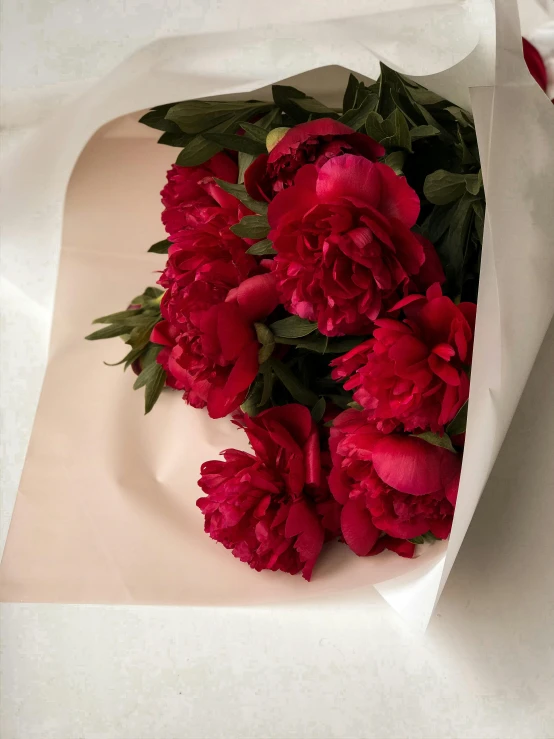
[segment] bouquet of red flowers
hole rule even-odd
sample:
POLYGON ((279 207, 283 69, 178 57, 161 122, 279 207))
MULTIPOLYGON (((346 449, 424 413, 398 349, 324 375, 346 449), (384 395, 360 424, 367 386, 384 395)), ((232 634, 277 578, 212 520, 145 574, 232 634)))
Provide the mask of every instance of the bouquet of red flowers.
POLYGON ((199 483, 204 495, 197 501, 208 534, 256 570, 280 570, 309 578, 325 542, 342 541, 359 556, 376 555, 386 549, 413 558, 417 544, 448 537, 452 524, 462 460, 469 389, 485 202, 473 117, 468 112, 382 65, 379 81, 366 85, 351 74, 341 109, 330 108, 293 87, 274 85, 272 102, 199 100, 156 106, 140 122, 162 132, 159 143, 181 148, 161 193, 167 239, 150 246, 150 252, 167 255, 157 284, 131 300, 127 309, 95 320, 104 325, 87 339, 122 338, 130 349, 121 363, 136 373, 135 389, 144 387, 147 414, 165 387, 177 390, 186 402, 216 418, 227 416, 247 435, 253 453, 226 449, 221 460, 204 462, 199 483))

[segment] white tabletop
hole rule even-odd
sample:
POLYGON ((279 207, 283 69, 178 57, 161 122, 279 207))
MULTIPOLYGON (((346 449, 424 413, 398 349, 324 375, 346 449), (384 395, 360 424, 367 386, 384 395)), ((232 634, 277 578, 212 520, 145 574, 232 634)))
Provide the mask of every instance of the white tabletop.
MULTIPOLYGON (((375 594, 374 603, 361 605, 353 598, 317 608, 218 609, 25 605, 2 605, 2 703, 0 733, 3 739, 332 739, 497 739, 550 739, 554 733, 554 537, 536 536, 537 522, 554 516, 554 495, 539 506, 532 496, 538 479, 549 469, 554 489, 554 330, 551 326, 496 466, 426 635, 414 632, 375 594)), ((153 4, 134 2, 89 3, 81 0, 45 4, 39 0, 11 3, 4 12, 5 60, 5 123, 11 126, 37 124, 56 102, 71 94, 74 87, 103 74, 163 26, 153 4)), ((6 534, 40 385, 45 357, 55 263, 41 263, 39 248, 35 256, 10 254, 3 271, 2 363, 3 463, 2 542, 6 534)), ((164 3, 163 21, 183 22, 171 3, 164 3)), ((16 146, 24 131, 6 134, 5 147, 16 146)), ((524 17, 542 23, 541 10, 527 8, 524 17)))

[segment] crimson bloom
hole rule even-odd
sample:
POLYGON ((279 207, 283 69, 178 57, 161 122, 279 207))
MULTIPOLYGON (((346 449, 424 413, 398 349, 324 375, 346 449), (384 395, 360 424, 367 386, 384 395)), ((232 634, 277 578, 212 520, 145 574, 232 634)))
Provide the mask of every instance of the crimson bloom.
MULTIPOLYGON (((461 459, 459 455, 415 437, 404 434, 382 434, 363 412, 349 409, 337 417, 331 430, 330 445, 333 466, 329 479, 330 491, 343 507, 341 513, 341 530, 345 541, 356 554, 362 556, 373 553, 382 533, 397 540, 408 540, 430 532, 439 539, 447 538, 451 528, 461 468, 461 459)), ((385 540, 381 546, 387 546, 391 540, 385 540)), ((409 551, 404 550, 404 556, 410 556, 409 551)))
POLYGON ((301 405, 291 404, 266 410, 254 418, 243 415, 237 423, 247 433, 254 455, 231 449, 223 452, 224 461, 208 461, 202 465, 199 484, 206 495, 196 503, 205 517, 205 531, 255 570, 279 570, 292 574, 301 572, 308 581, 325 541, 338 535, 338 506, 329 493, 322 466, 318 431, 308 409, 301 405))
POLYGON ((230 182, 236 183, 238 174, 238 168, 235 162, 226 154, 222 152, 217 154, 200 166, 192 167, 185 167, 174 164, 167 173, 167 182, 161 192, 162 203, 165 207, 161 217, 168 234, 172 237, 184 228, 195 226, 202 208, 217 205, 232 206, 234 199, 215 184, 214 177, 230 182))
POLYGON ((157 323, 150 340, 170 348, 158 354, 158 361, 170 375, 172 386, 185 391, 184 396, 188 403, 198 408, 207 407, 209 415, 214 418, 223 417, 237 409, 244 399, 248 388, 257 375, 259 367, 258 352, 260 348, 253 324, 267 317, 277 307, 278 299, 273 274, 267 273, 245 279, 238 287, 228 291, 224 300, 217 300, 217 289, 201 281, 193 281, 185 290, 176 289, 176 297, 167 292, 161 303, 162 316, 168 316, 173 320, 157 323), (179 332, 175 334, 176 325, 179 332))
POLYGON ((282 301, 289 312, 318 323, 319 332, 329 336, 368 333, 383 310, 390 308, 421 273, 426 261, 424 243, 410 231, 418 216, 420 204, 416 192, 387 165, 372 162, 360 156, 346 154, 329 160, 319 169, 313 165, 306 165, 297 173, 294 185, 279 193, 269 205, 270 238, 277 253, 274 259, 274 269, 282 301))
POLYGON ((299 169, 306 164, 314 164, 318 169, 330 159, 347 153, 360 155, 372 161, 384 156, 385 150, 379 143, 365 134, 359 133, 344 124, 329 118, 322 118, 297 125, 287 131, 283 138, 276 144, 269 154, 262 154, 250 165, 245 174, 245 186, 249 194, 256 199, 271 200, 275 194, 292 185, 299 169))
POLYGON ((427 430, 441 433, 469 397, 468 367, 471 363, 476 307, 473 303, 454 304, 450 298, 442 295, 440 286, 434 285, 427 290, 426 296, 411 295, 399 302, 395 308, 404 307, 409 311, 409 317, 402 321, 382 318, 376 320, 373 337, 332 362, 332 378, 338 380, 348 378, 344 385, 345 389, 354 391, 354 398, 367 412, 368 417, 376 422, 378 429, 389 432, 402 425, 405 431, 427 430))
POLYGON ((548 79, 546 67, 541 55, 534 45, 530 43, 527 39, 522 38, 524 58, 530 73, 535 80, 546 93, 548 83, 548 79))

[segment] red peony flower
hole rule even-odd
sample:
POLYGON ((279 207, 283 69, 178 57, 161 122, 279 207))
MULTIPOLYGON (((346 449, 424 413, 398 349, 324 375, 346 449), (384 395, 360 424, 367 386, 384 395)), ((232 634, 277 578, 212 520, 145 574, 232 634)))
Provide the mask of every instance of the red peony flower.
POLYGON ((450 298, 443 296, 440 288, 437 284, 428 289, 427 297, 410 295, 394 307, 409 306, 409 317, 402 321, 385 318, 377 319, 373 337, 332 362, 332 378, 338 380, 349 378, 344 385, 345 389, 354 391, 354 398, 367 412, 368 418, 376 421, 378 429, 389 432, 402 424, 405 431, 428 430, 441 433, 469 397, 469 383, 467 369, 471 362, 476 306, 472 303, 454 304, 450 298))
POLYGON ((207 496, 196 501, 205 517, 205 531, 214 539, 233 551, 234 555, 256 570, 280 570, 294 575, 301 570, 305 579, 310 580, 313 568, 325 541, 338 536, 338 506, 330 495, 322 469, 318 431, 308 409, 301 405, 292 404, 268 409, 254 418, 244 416, 237 422, 247 433, 254 455, 235 450, 223 451, 224 461, 208 461, 202 465, 199 485, 207 496))
POLYGON ((224 153, 218 153, 204 164, 196 167, 184 167, 174 164, 167 173, 167 182, 161 193, 163 207, 162 220, 168 233, 171 238, 184 228, 196 225, 200 214, 200 219, 204 220, 201 214, 203 208, 216 205, 231 206, 236 205, 236 200, 216 185, 212 178, 216 177, 236 184, 238 172, 237 164, 224 153))
POLYGON ((522 38, 524 58, 530 73, 535 80, 544 91, 546 92, 548 84, 548 79, 546 67, 540 53, 533 44, 530 43, 527 39, 522 38))
MULTIPOLYGON (((347 410, 337 417, 331 430, 330 444, 333 466, 329 479, 330 491, 342 506, 341 517, 342 534, 346 542, 355 553, 361 556, 373 553, 382 532, 395 539, 407 540, 430 532, 440 539, 447 538, 451 528, 461 468, 461 460, 459 455, 415 437, 403 434, 384 435, 361 411, 347 410)), ((388 547, 390 539, 382 544, 388 547)), ((400 544, 394 543, 395 548, 400 549, 400 544)), ((403 556, 410 556, 405 549, 403 556)))
MULTIPOLYGON (((386 165, 372 162, 362 157, 345 154, 329 160, 319 169, 313 165, 306 165, 297 174, 294 185, 279 193, 269 205, 270 238, 277 253, 274 259, 274 269, 283 303, 289 312, 318 323, 319 330, 326 335, 361 334, 372 329, 374 320, 385 310, 392 306, 422 272, 426 259, 426 244, 408 229, 415 224, 419 211, 419 199, 407 182, 386 165)), ((429 271, 435 277, 436 265, 429 271)))
POLYGON ((261 154, 245 172, 245 186, 249 194, 256 199, 271 200, 275 194, 292 185, 296 174, 300 168, 306 164, 314 164, 319 170, 329 159, 347 153, 360 155, 372 161, 384 156, 385 150, 380 144, 365 134, 356 132, 344 124, 328 118, 323 118, 295 126, 287 131, 283 138, 276 144, 269 154, 261 154))
POLYGON ((169 248, 166 266, 158 282, 164 287, 170 287, 174 281, 184 276, 187 281, 199 279, 210 283, 214 277, 218 282, 225 272, 224 278, 233 288, 257 269, 257 260, 252 256, 247 254, 248 244, 229 229, 242 218, 244 208, 232 197, 233 203, 225 208, 218 205, 205 205, 197 207, 194 216, 186 227, 172 236, 173 242, 169 248))
POLYGON ((162 315, 170 321, 162 321, 155 327, 151 340, 169 347, 169 352, 159 352, 158 361, 170 375, 174 387, 185 391, 184 397, 190 405, 199 408, 207 406, 210 417, 219 418, 233 412, 243 402, 248 388, 257 375, 259 367, 258 354, 260 347, 253 324, 264 319, 277 307, 278 299, 273 274, 267 273, 248 278, 231 290, 223 283, 210 283, 200 280, 191 281, 183 290, 178 280, 165 295, 161 304, 162 315))

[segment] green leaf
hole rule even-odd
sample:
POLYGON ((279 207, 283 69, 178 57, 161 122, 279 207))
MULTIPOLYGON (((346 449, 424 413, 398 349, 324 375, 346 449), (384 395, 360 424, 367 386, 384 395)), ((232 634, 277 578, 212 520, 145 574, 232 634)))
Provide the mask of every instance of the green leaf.
POLYGON ((426 177, 423 190, 426 198, 432 203, 436 205, 442 205, 447 204, 463 196, 466 189, 466 175, 453 173, 440 169, 430 174, 426 177))
POLYGON ((168 239, 164 239, 152 245, 148 250, 149 253, 164 254, 168 254, 168 250, 171 245, 171 243, 168 239))
POLYGON ((341 409, 344 410, 348 409, 349 405, 349 401, 351 397, 350 395, 326 394, 327 399, 341 409))
POLYGON ((251 417, 255 417, 259 411, 261 401, 263 392, 263 376, 258 375, 250 387, 246 398, 240 407, 244 413, 251 417))
POLYGON ((471 174, 465 175, 465 185, 468 192, 473 195, 477 195, 481 189, 483 184, 481 173, 480 171, 476 174, 471 174))
POLYGON ((240 222, 231 227, 231 231, 242 238, 259 239, 266 239, 270 229, 266 216, 260 215, 255 215, 253 216, 246 216, 242 218, 240 222))
POLYGON ((184 133, 197 134, 210 130, 216 125, 233 118, 248 118, 272 108, 271 104, 258 101, 251 102, 237 101, 214 101, 192 100, 173 105, 166 113, 166 119, 175 122, 184 133))
POLYGON ((411 143, 410 132, 406 118, 400 109, 401 108, 396 108, 386 121, 391 120, 391 126, 393 129, 393 133, 381 142, 386 148, 393 147, 399 147, 405 149, 410 152, 412 151, 411 143))
MULTIPOLYGON (((223 146, 214 141, 209 141, 202 135, 196 135, 184 148, 177 157, 176 163, 181 166, 197 166, 203 163, 222 150, 223 146)), ((236 129, 242 114, 239 114, 211 127, 207 133, 233 133, 236 129)))
POLYGON ((458 205, 455 204, 449 204, 441 206, 435 206, 428 220, 427 227, 427 235, 431 242, 436 244, 448 229, 452 219, 454 211, 458 205))
POLYGON ((156 362, 158 356, 162 348, 162 345, 152 343, 148 343, 145 349, 142 360, 142 369, 147 367, 156 362))
POLYGON ((355 401, 352 401, 347 403, 347 406, 352 409, 359 411, 361 411, 364 409, 363 408, 359 403, 355 401))
POLYGON ((194 137, 193 135, 184 133, 179 130, 179 133, 171 132, 166 132, 161 135, 157 142, 157 143, 181 148, 187 145, 194 137))
POLYGON ((235 197, 247 207, 255 213, 262 215, 267 214, 268 209, 268 205, 266 202, 258 201, 251 197, 247 192, 243 184, 235 184, 216 178, 213 179, 219 187, 235 197))
POLYGON ((130 309, 123 311, 118 312, 94 319, 93 324, 112 324, 119 323, 124 324, 128 319, 133 318, 139 315, 142 315, 142 311, 139 307, 138 309, 130 309))
POLYGON ((304 386, 290 369, 282 362, 273 356, 269 361, 271 367, 277 377, 296 401, 311 408, 318 402, 319 398, 315 393, 304 386))
POLYGON ((431 543, 440 539, 429 531, 423 535, 409 539, 410 543, 419 544, 431 543))
POLYGON ((149 363, 141 372, 136 379, 132 388, 136 390, 146 385, 151 381, 155 374, 156 366, 162 366, 155 363, 149 363))
POLYGON ((485 210, 484 202, 481 200, 477 200, 472 203, 475 215, 475 228, 481 245, 483 241, 484 226, 485 210))
POLYGON ((346 112, 356 107, 356 101, 360 84, 363 88, 363 84, 351 73, 350 74, 343 98, 343 111, 346 112))
POLYGON ((355 108, 347 110, 338 120, 356 130, 358 130, 364 127, 366 119, 369 113, 375 110, 379 95, 365 91, 358 95, 358 99, 361 100, 360 104, 355 108))
POLYGON ((260 119, 256 121, 256 126, 262 128, 267 132, 273 128, 281 125, 281 113, 278 107, 274 107, 260 119))
POLYGON ((170 103, 154 107, 139 119, 139 122, 152 128, 166 132, 175 133, 180 133, 180 130, 177 124, 165 118, 166 113, 173 107, 174 103, 170 103))
POLYGON ((263 145, 264 152, 266 151, 265 142, 266 142, 267 132, 264 128, 256 124, 240 121, 239 125, 244 131, 246 136, 255 141, 263 145))
POLYGON ((150 412, 158 399, 166 383, 167 374, 160 364, 151 365, 154 369, 153 370, 152 375, 149 381, 146 385, 145 392, 145 415, 150 412))
POLYGON ((238 157, 238 183, 241 184, 244 182, 244 175, 246 170, 252 163, 256 158, 254 155, 245 153, 243 152, 239 152, 238 157))
MULTIPOLYGON (((472 152, 467 145, 465 140, 463 136, 461 127, 458 123, 457 128, 458 143, 457 147, 459 151, 461 159, 462 166, 467 166, 474 165, 478 163, 478 159, 474 156, 472 152)), ((474 133, 471 139, 474 139, 474 133)))
POLYGON ((145 346, 149 343, 152 330, 157 323, 161 320, 161 316, 159 314, 144 324, 133 328, 126 343, 133 347, 145 346))
POLYGON ((441 243, 439 249, 441 260, 447 271, 448 276, 455 279, 455 287, 458 292, 461 288, 463 266, 466 255, 469 234, 473 216, 473 207, 474 197, 466 192, 453 210, 447 234, 441 243))
POLYGON ((326 408, 326 402, 325 398, 321 397, 314 405, 311 411, 311 416, 315 423, 319 423, 323 418, 326 408))
POLYGON ((354 336, 349 337, 339 338, 329 340, 325 349, 325 353, 338 354, 346 353, 368 339, 368 337, 354 336))
POLYGON ((264 364, 271 356, 275 347, 275 339, 271 330, 264 324, 260 322, 256 322, 254 325, 258 341, 261 345, 258 355, 258 360, 260 365, 264 364))
POLYGON ((289 115, 297 122, 305 122, 310 119, 324 117, 338 118, 338 113, 311 97, 291 86, 273 85, 272 90, 273 97, 275 104, 289 115))
POLYGON ((242 136, 234 134, 208 132, 202 134, 207 141, 214 142, 229 150, 238 151, 255 156, 267 152, 265 145, 260 143, 247 136, 242 136))
POLYGON ((263 387, 261 396, 258 403, 258 407, 262 408, 267 404, 271 397, 275 377, 270 365, 266 362, 265 362, 260 365, 260 370, 263 380, 263 387))
POLYGON ((412 434, 415 438, 419 438, 426 442, 446 449, 450 451, 455 453, 455 450, 451 442, 450 437, 446 433, 441 436, 436 433, 430 432, 426 432, 418 434, 412 434))
POLYGON ((306 336, 314 332, 317 328, 317 323, 314 323, 296 316, 291 316, 275 322, 270 325, 271 330, 275 336, 286 338, 298 338, 306 336))
POLYGON ((248 254, 256 256, 271 256, 277 254, 276 250, 273 247, 272 242, 268 239, 264 239, 257 242, 248 248, 246 252, 248 254))
POLYGON ((180 166, 199 166, 223 149, 224 148, 215 142, 206 140, 203 136, 198 135, 183 148, 176 160, 176 164, 180 166))
POLYGON ((403 174, 403 168, 405 160, 405 153, 401 151, 395 151, 388 154, 385 158, 384 162, 394 170, 396 174, 401 175, 403 174))
POLYGON ((394 147, 403 148, 411 152, 411 141, 409 129, 405 116, 397 106, 385 120, 380 114, 374 111, 370 112, 367 116, 365 126, 367 134, 381 143, 386 148, 390 148, 394 147))
POLYGON ((449 436, 456 436, 460 434, 465 433, 467 422, 468 402, 467 400, 457 413, 453 420, 450 422, 446 428, 446 431, 449 436))
POLYGON ((463 127, 467 127, 474 128, 474 122, 472 116, 466 111, 462 109, 457 106, 448 106, 444 109, 449 112, 452 117, 463 127))
POLYGON ((131 302, 131 304, 138 304, 143 305, 153 300, 158 300, 163 294, 165 290, 158 288, 150 286, 145 289, 142 295, 135 297, 131 302))
POLYGON ((423 106, 432 105, 436 105, 444 102, 444 98, 429 90, 423 87, 412 87, 411 81, 404 81, 410 85, 409 92, 414 101, 423 106))
POLYGON ((84 337, 87 340, 99 340, 113 338, 129 333, 128 325, 116 324, 112 324, 96 331, 84 337))
POLYGON ((430 125, 422 125, 414 127, 410 131, 410 136, 412 141, 433 136, 439 135, 440 131, 437 127, 430 125))

